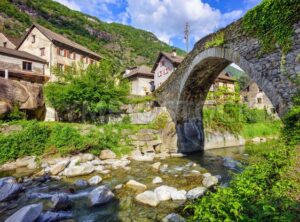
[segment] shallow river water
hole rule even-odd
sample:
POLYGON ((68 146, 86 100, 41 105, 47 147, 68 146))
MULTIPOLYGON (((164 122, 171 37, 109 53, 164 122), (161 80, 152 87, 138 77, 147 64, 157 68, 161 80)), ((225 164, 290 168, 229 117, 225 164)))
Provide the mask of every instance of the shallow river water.
MULTIPOLYGON (((185 203, 178 201, 179 202, 169 201, 162 202, 155 208, 137 203, 134 199, 137 193, 133 190, 125 188, 124 187, 118 190, 113 189, 116 185, 126 183, 128 180, 133 179, 146 185, 148 190, 152 190, 157 187, 163 184, 177 188, 179 190, 183 189, 187 191, 198 186, 201 186, 202 176, 196 175, 191 173, 192 170, 197 170, 202 173, 209 172, 214 175, 219 175, 221 178, 221 185, 226 186, 230 179, 232 174, 240 172, 241 168, 231 159, 238 160, 246 157, 244 151, 244 147, 236 147, 234 148, 227 148, 208 151, 201 153, 194 153, 185 157, 177 158, 168 158, 164 160, 157 160, 156 162, 169 165, 166 169, 161 171, 154 170, 151 166, 153 163, 138 162, 132 161, 130 165, 131 170, 115 170, 110 174, 105 176, 101 175, 104 181, 100 184, 107 184, 112 190, 116 196, 115 200, 103 206, 95 207, 90 207, 88 203, 87 193, 97 186, 93 186, 77 188, 73 185, 75 179, 64 181, 54 181, 42 182, 38 181, 25 183, 26 190, 20 195, 18 199, 12 201, 7 204, 0 204, 0 221, 4 221, 7 217, 23 206, 34 203, 43 202, 45 210, 50 209, 50 202, 48 194, 62 193, 69 193, 73 203, 72 212, 74 217, 74 221, 82 222, 135 221, 145 222, 148 221, 159 221, 168 214, 173 212, 185 203), (162 184, 152 184, 153 178, 159 176, 164 180, 162 184), (191 162, 196 163, 194 166, 191 162)), ((14 172, 9 174, 18 177, 25 172, 14 172)), ((80 177, 80 179, 88 179, 94 175, 90 175, 86 177, 80 177)), ((2 174, 0 177, 9 176, 2 174)))

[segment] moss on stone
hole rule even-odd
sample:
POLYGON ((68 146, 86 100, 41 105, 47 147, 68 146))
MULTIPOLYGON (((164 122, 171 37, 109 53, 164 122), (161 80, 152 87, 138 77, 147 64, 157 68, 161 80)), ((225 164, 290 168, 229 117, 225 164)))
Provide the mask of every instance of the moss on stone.
POLYGON ((213 36, 212 40, 205 43, 205 49, 206 49, 210 48, 224 45, 225 41, 224 32, 220 32, 218 33, 214 36, 213 36))

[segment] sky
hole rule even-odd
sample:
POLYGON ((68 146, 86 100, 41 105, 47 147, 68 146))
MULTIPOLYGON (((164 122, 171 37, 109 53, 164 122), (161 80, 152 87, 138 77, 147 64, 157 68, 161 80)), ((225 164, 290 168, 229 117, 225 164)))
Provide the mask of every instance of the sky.
POLYGON ((54 0, 63 4, 72 9, 97 17, 103 21, 121 23, 152 32, 161 40, 171 45, 186 50, 184 35, 185 24, 188 23, 190 27, 190 38, 189 51, 199 39, 227 25, 243 16, 248 11, 263 0, 84 0, 54 0))

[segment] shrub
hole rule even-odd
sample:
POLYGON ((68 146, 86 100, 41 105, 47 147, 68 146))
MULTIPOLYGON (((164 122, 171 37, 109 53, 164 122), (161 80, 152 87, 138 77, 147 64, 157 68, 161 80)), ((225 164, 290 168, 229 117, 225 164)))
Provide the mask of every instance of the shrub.
POLYGON ((163 112, 159 114, 150 125, 151 125, 151 128, 158 130, 164 129, 165 128, 167 123, 168 123, 169 119, 170 118, 168 113, 167 112, 163 112))
POLYGON ((15 105, 11 108, 13 109, 5 116, 4 117, 4 121, 10 121, 23 120, 27 119, 27 116, 25 112, 21 111, 17 105, 15 105))
POLYGON ((205 49, 207 49, 213 47, 222 46, 225 42, 224 32, 221 32, 217 33, 217 34, 213 36, 212 40, 205 43, 205 49))

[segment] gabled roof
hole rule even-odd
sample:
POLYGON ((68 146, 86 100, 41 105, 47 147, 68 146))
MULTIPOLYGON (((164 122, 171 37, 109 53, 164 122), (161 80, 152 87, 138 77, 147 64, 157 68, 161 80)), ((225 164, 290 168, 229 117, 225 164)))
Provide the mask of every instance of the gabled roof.
POLYGON ((90 50, 85 47, 70 40, 65 37, 50 30, 42 26, 37 24, 33 24, 29 30, 23 38, 21 42, 18 46, 17 48, 19 48, 27 37, 31 32, 34 29, 32 28, 36 28, 51 41, 55 43, 56 42, 67 46, 78 50, 93 56, 99 59, 103 58, 102 57, 96 53, 90 50))
POLYGON ((5 35, 6 38, 13 44, 17 47, 21 42, 21 39, 9 36, 5 35))
POLYGON ((123 78, 131 78, 137 76, 142 76, 150 78, 154 78, 154 74, 151 72, 151 68, 147 66, 142 65, 142 66, 130 68, 130 72, 128 73, 125 72, 123 75, 123 78))
POLYGON ((229 81, 236 82, 236 78, 235 80, 232 76, 231 78, 231 74, 223 70, 218 77, 217 80, 225 80, 229 81))
POLYGON ((47 63, 47 61, 29 53, 22 51, 20 51, 13 49, 2 47, 0 47, 0 54, 8 55, 9 56, 23 59, 31 61, 39 62, 45 64, 47 63))
POLYGON ((172 53, 162 52, 160 52, 154 65, 152 69, 152 72, 154 72, 160 61, 163 56, 167 58, 173 65, 175 67, 176 67, 183 61, 184 57, 176 55, 175 57, 172 53))

